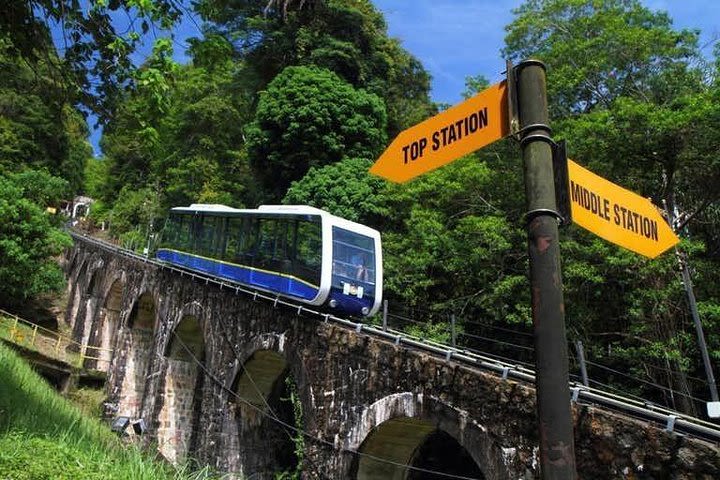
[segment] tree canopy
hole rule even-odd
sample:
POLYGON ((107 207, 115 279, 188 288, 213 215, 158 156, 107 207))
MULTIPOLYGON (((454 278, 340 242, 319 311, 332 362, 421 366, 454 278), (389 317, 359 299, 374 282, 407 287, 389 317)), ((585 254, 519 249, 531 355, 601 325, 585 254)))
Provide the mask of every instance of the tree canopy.
MULTIPOLYGON (((201 34, 189 41, 187 64, 174 61, 177 46, 168 35, 154 40, 152 53, 135 65, 131 56, 154 25, 168 29, 190 5, 162 0, 96 1, 88 6, 67 0, 12 0, 0 15, 0 204, 3 219, 0 245, 8 259, 0 268, 7 293, 23 298, 57 286, 59 275, 45 259, 67 243, 43 209, 54 202, 84 191, 97 199, 92 215, 110 224, 111 235, 143 246, 171 207, 202 202, 252 208, 263 202, 307 203, 380 229, 384 244, 385 298, 431 323, 412 332, 448 339, 443 331, 448 315, 455 314, 465 342, 499 354, 532 361, 532 348, 514 350, 513 335, 527 333, 531 318, 520 151, 512 140, 504 140, 402 186, 368 175, 368 167, 398 132, 432 115, 439 107, 429 100, 430 77, 422 64, 388 33, 384 17, 369 0, 199 0, 191 6, 202 19, 201 34), (91 159, 87 126, 81 112, 93 111, 104 124, 101 159, 91 159), (120 12, 131 16, 133 28, 118 32, 112 19, 120 12), (58 23, 68 46, 57 50, 50 33, 58 23), (23 251, 22 245, 34 245, 32 255, 23 251)), ((713 361, 720 360, 720 295, 715 287, 720 279, 720 166, 717 149, 720 120, 719 47, 709 59, 698 46, 698 31, 674 28, 671 17, 636 0, 527 0, 516 9, 506 29, 504 56, 516 62, 533 56, 547 64, 549 104, 554 137, 568 141, 570 156, 603 177, 647 197, 679 219, 680 253, 689 259, 713 361)), ((649 262, 572 226, 561 234, 569 338, 582 340, 595 363, 642 378, 645 383, 631 383, 597 366, 591 373, 599 380, 691 412, 706 387, 684 293, 672 252, 649 262)), ((483 76, 469 70, 464 97, 489 85, 483 76)))
POLYGON ((252 165, 266 188, 277 196, 282 196, 292 181, 301 179, 311 167, 321 166, 340 161, 343 157, 375 158, 381 151, 386 141, 385 131, 386 113, 381 99, 362 90, 356 90, 329 70, 304 66, 287 68, 270 83, 266 91, 260 93, 255 120, 247 129, 247 145, 252 165))

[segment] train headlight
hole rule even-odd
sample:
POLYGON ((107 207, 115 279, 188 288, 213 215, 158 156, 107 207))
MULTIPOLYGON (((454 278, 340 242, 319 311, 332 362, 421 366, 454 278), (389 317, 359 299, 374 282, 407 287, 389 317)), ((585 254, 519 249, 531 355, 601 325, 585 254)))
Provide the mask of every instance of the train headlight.
POLYGON ((330 303, 328 303, 331 308, 335 308, 337 305, 337 300, 333 299, 328 302, 330 303))
POLYGON ((362 307, 361 312, 363 315, 367 316, 369 312, 369 309, 366 307, 362 307))

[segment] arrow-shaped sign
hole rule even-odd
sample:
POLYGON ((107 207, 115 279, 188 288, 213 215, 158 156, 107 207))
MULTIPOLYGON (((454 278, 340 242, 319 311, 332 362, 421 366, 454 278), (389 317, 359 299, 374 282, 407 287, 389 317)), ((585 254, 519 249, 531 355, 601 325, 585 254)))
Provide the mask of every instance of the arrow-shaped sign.
POLYGON ((509 135, 506 82, 504 81, 490 87, 473 97, 400 133, 371 168, 369 172, 392 181, 402 183, 422 174, 440 167, 506 136, 509 135))
POLYGON ((573 222, 613 243, 650 258, 654 258, 679 242, 678 238, 653 204, 647 199, 621 187, 593 173, 568 158, 569 195, 573 222))

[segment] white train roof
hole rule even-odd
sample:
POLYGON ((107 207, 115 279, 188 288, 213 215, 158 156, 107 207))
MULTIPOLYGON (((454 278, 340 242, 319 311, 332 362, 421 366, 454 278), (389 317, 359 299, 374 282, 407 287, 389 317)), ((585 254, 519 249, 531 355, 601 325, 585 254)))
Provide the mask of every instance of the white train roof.
POLYGON ((288 213, 305 214, 332 215, 325 211, 314 207, 303 205, 262 205, 255 209, 239 209, 220 204, 205 204, 198 203, 192 204, 188 207, 175 207, 171 209, 172 211, 185 212, 201 212, 224 213, 256 213, 260 212, 267 213, 288 213))
POLYGON ((308 215, 317 215, 329 220, 335 225, 344 228, 356 231, 363 234, 379 238, 379 232, 371 227, 333 215, 321 209, 306 205, 262 205, 255 209, 238 209, 219 204, 192 204, 188 207, 174 207, 170 211, 179 212, 204 212, 220 214, 224 213, 237 214, 241 214, 245 213, 252 214, 285 214, 308 215))

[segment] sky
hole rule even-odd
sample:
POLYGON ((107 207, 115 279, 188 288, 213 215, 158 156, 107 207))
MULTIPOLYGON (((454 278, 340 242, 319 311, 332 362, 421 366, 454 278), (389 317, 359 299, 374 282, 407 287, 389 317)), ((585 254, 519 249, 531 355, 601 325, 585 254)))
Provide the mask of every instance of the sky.
MULTIPOLYGON (((505 34, 504 27, 512 21, 512 10, 522 4, 522 0, 372 0, 377 8, 383 13, 387 23, 389 35, 400 40, 404 48, 418 58, 432 77, 431 99, 436 102, 452 105, 461 101, 466 77, 481 74, 493 83, 502 79, 505 63, 501 55, 505 34)), ((701 30, 700 45, 709 45, 702 51, 709 57, 712 53, 712 40, 720 37, 720 0, 645 0, 643 4, 652 10, 663 10, 669 13, 677 29, 696 28, 701 30)), ((176 31, 175 39, 176 61, 187 62, 184 52, 184 38, 200 35, 198 28, 199 20, 193 20, 186 17, 176 31)), ((98 144, 101 132, 96 129, 90 137, 96 155, 100 154, 98 144)), ((145 53, 140 52, 135 58, 141 61, 145 53)))
MULTIPOLYGON (((433 78, 431 95, 433 100, 440 103, 454 104, 461 101, 466 77, 481 74, 493 83, 502 79, 505 63, 501 55, 505 33, 504 29, 513 19, 512 10, 524 2, 518 0, 373 0, 374 5, 385 15, 390 36, 400 39, 405 48, 419 59, 433 78)), ((643 4, 652 10, 663 10, 669 13, 676 29, 697 28, 701 30, 700 44, 704 45, 720 35, 720 0, 644 0, 643 4)), ((709 57, 712 53, 712 45, 703 50, 709 57)))

